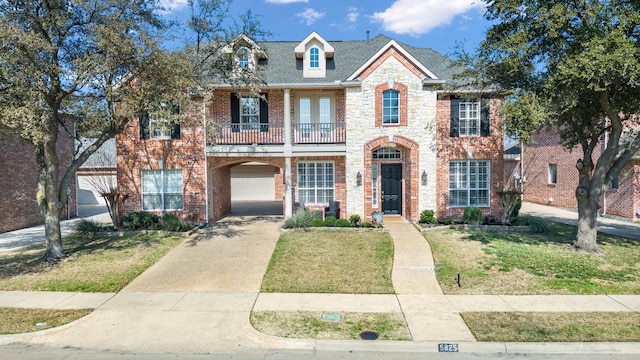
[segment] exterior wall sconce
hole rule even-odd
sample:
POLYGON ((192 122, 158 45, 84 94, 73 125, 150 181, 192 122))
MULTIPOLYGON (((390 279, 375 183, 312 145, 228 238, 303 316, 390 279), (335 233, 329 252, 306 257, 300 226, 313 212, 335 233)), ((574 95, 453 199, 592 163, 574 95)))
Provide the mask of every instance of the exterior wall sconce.
POLYGON ((428 177, 426 171, 423 170, 423 172, 421 176, 421 181, 422 185, 427 185, 427 181, 428 177))
POLYGON ((362 186, 362 175, 359 170, 356 175, 356 185, 358 186, 362 186))

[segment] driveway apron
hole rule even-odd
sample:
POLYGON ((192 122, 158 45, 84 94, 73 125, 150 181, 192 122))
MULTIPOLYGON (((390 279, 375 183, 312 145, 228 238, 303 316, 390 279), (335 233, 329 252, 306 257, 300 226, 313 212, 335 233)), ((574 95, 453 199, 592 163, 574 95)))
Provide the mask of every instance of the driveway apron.
POLYGON ((263 346, 249 339, 256 335, 249 323, 248 317, 257 297, 266 268, 280 233, 281 217, 228 217, 214 224, 191 237, 175 248, 111 299, 88 316, 71 325, 30 336, 26 334, 15 339, 21 342, 50 344, 57 347, 73 347, 87 349, 106 349, 113 351, 152 353, 172 352, 207 353, 211 352, 236 353, 249 352, 263 346))

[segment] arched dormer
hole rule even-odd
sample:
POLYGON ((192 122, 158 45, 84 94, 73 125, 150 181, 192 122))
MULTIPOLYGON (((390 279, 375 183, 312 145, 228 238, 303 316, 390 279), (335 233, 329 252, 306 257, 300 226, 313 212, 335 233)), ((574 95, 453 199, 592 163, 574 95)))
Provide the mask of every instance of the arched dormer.
POLYGON ((254 70, 259 60, 268 58, 266 51, 257 43, 245 35, 241 34, 220 50, 225 54, 229 54, 234 57, 235 65, 239 70, 254 70))
POLYGON ((296 58, 303 60, 303 77, 318 78, 326 76, 327 59, 333 58, 334 52, 334 48, 316 32, 314 31, 295 47, 295 52, 296 58))

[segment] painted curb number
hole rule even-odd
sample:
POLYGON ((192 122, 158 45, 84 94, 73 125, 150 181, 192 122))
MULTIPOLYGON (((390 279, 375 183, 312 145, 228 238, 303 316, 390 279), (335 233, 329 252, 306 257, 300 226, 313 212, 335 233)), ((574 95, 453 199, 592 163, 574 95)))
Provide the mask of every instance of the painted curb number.
POLYGON ((458 344, 452 344, 440 343, 442 344, 438 344, 438 352, 459 352, 459 349, 458 344))

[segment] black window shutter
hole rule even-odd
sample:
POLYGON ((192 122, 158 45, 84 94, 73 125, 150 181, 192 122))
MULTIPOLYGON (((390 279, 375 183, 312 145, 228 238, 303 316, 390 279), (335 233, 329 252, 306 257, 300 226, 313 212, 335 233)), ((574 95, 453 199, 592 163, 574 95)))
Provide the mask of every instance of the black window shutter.
POLYGON ((239 132, 240 128, 240 100, 237 94, 235 93, 231 93, 230 96, 231 110, 231 114, 232 132, 239 132))
POLYGON ((141 112, 139 115, 140 135, 140 139, 149 139, 150 137, 149 122, 149 116, 148 112, 141 112))
MULTIPOLYGON (((179 139, 180 137, 180 124, 179 122, 174 120, 171 124, 172 125, 171 136, 172 139, 179 139)), ((172 114, 177 115, 180 113, 180 109, 178 105, 173 105, 172 108, 172 114)))
POLYGON ((268 125, 269 121, 268 116, 268 94, 264 93, 266 94, 262 94, 264 98, 260 98, 260 131, 263 132, 267 132, 269 131, 269 127, 268 125))
POLYGON ((450 136, 453 137, 458 137, 459 135, 459 106, 460 100, 456 98, 451 98, 450 103, 451 103, 450 107, 451 109, 450 132, 450 136))
POLYGON ((481 101, 481 124, 480 128, 481 132, 481 136, 489 136, 490 134, 490 117, 489 113, 490 107, 489 98, 482 98, 481 101))

